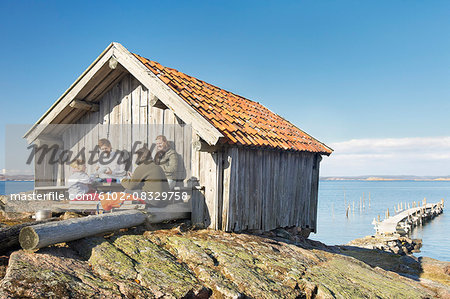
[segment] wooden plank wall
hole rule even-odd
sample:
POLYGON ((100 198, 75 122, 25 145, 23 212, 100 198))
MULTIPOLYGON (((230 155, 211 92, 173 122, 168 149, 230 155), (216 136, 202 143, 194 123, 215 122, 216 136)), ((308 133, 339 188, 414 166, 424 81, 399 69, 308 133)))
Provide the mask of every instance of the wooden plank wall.
MULTIPOLYGON (((163 134, 167 137, 172 147, 182 156, 186 175, 188 180, 191 172, 191 150, 192 134, 191 127, 184 124, 181 119, 177 118, 170 109, 164 110, 149 106, 149 100, 153 95, 132 76, 127 74, 97 101, 99 105, 99 111, 93 112, 80 111, 81 117, 75 122, 76 126, 70 126, 62 135, 65 149, 70 149, 76 151, 86 148, 86 154, 96 146, 100 138, 106 138, 110 140, 114 149, 131 151, 132 144, 136 141, 142 142, 138 149, 146 142, 150 147, 155 141, 156 136, 163 134)), ((95 172, 95 165, 88 165, 87 173, 95 172)), ((70 174, 69 166, 65 165, 64 173, 70 174)), ((136 155, 133 155, 133 167, 129 170, 133 170, 136 155)))
MULTIPOLYGON (((293 226, 310 227, 314 232, 316 228, 317 208, 317 195, 320 155, 308 153, 297 153, 258 149, 226 148, 214 153, 192 151, 192 141, 198 140, 198 135, 169 109, 164 110, 150 106, 149 101, 153 96, 152 92, 141 85, 135 78, 127 74, 98 100, 99 111, 93 112, 79 111, 80 117, 77 121, 78 126, 70 126, 62 135, 65 150, 70 149, 76 152, 84 148, 88 151, 93 149, 100 138, 108 138, 115 149, 131 151, 131 146, 135 140, 151 145, 155 140, 156 135, 165 134, 176 151, 184 157, 184 165, 186 173, 186 182, 189 178, 198 185, 205 187, 203 191, 193 191, 201 203, 196 205, 196 220, 211 228, 229 231, 256 230, 269 230, 279 227, 293 226)), ((67 164, 63 172, 67 177, 71 173, 67 164)), ((92 174, 96 165, 89 165, 87 171, 92 174)))
POLYGON ((41 140, 37 140, 36 143, 37 146, 48 146, 49 151, 46 155, 42 157, 42 161, 40 160, 42 152, 40 152, 36 155, 34 159, 35 177, 34 186, 37 187, 53 186, 61 184, 61 175, 63 175, 63 172, 58 163, 51 163, 51 157, 53 153, 52 147, 57 145, 59 149, 57 155, 61 153, 60 144, 59 142, 53 142, 41 140))
POLYGON ((309 153, 298 153, 267 150, 261 150, 237 148, 224 149, 223 186, 222 197, 218 199, 222 204, 220 228, 227 231, 260 230, 266 231, 279 227, 299 226, 305 228, 316 229, 317 206, 317 195, 320 155, 309 153))
MULTIPOLYGON (((193 190, 192 211, 192 220, 194 224, 215 229, 220 229, 221 224, 222 210, 221 201, 222 203, 222 153, 212 153, 195 151, 191 151, 191 156, 192 172, 191 179, 194 185, 204 186, 204 189, 200 191, 193 190)), ((199 140, 198 135, 193 135, 193 141, 199 140)))

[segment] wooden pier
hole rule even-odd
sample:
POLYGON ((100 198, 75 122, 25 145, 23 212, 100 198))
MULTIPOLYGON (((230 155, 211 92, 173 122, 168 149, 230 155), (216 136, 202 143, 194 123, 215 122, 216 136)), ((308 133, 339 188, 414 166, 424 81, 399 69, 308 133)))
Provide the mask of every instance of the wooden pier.
POLYGON ((386 218, 382 221, 378 221, 374 219, 373 223, 377 234, 384 235, 397 234, 404 235, 409 233, 415 226, 420 225, 427 220, 435 217, 443 212, 444 204, 443 198, 439 203, 427 204, 425 199, 422 204, 413 204, 413 208, 406 208, 398 210, 397 214, 390 217, 388 213, 386 218))

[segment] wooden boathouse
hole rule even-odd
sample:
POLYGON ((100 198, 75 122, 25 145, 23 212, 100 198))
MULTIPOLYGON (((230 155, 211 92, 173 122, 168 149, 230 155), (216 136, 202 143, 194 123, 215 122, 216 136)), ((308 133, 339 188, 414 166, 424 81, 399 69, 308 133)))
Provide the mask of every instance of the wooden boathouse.
MULTIPOLYGON (((176 151, 182 154, 187 175, 184 182, 185 187, 195 186, 191 200, 193 222, 214 229, 229 231, 258 230, 270 230, 275 228, 296 226, 316 232, 320 155, 331 155, 331 149, 259 103, 245 98, 130 52, 119 43, 111 43, 87 69, 49 109, 25 135, 28 142, 38 144, 59 144, 63 149, 93 148, 99 139, 108 137, 116 148, 131 150, 131 144, 137 140, 150 144, 163 132, 172 143, 176 151), (108 129, 120 124, 138 125, 142 129, 110 133, 108 129), (84 126, 63 126, 59 124, 78 124, 84 126), (171 129, 174 124, 183 129, 171 129)), ((69 170, 67 165, 36 165, 35 170, 35 188, 64 186, 69 170)))

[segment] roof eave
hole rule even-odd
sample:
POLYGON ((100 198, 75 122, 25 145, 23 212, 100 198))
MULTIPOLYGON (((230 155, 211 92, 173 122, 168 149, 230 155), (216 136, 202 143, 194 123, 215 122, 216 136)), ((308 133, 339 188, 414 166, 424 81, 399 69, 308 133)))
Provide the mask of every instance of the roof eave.
POLYGON ((34 137, 33 140, 28 140, 28 138, 33 132, 39 124, 44 124, 43 121, 49 114, 52 110, 53 111, 56 107, 70 91, 74 89, 74 88, 86 75, 111 49, 115 44, 113 41, 112 43, 108 45, 105 49, 88 67, 70 86, 52 105, 38 120, 24 135, 23 138, 26 138, 29 143, 33 142, 35 139, 34 137))
POLYGON ((87 83, 98 70, 113 57, 132 75, 143 84, 146 88, 150 90, 169 108, 186 123, 191 124, 193 128, 199 135, 203 139, 210 145, 214 145, 218 142, 219 138, 223 137, 222 133, 206 119, 197 112, 175 93, 149 70, 132 54, 124 47, 120 43, 112 42, 83 73, 77 79, 64 93, 39 119, 23 136, 30 144, 35 140, 48 124, 52 123, 55 117, 74 99, 77 94, 87 83), (37 126, 42 124, 42 127, 37 126))

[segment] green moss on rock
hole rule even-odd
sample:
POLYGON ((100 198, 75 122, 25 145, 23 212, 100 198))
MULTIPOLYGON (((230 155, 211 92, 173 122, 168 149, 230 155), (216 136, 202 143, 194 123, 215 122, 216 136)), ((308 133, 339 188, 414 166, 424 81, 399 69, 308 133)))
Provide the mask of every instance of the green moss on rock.
POLYGON ((151 242, 143 236, 133 235, 125 235, 113 239, 113 244, 136 262, 135 268, 138 273, 138 279, 142 285, 151 290, 156 296, 161 295, 169 295, 178 298, 185 296, 190 293, 194 293, 204 292, 203 287, 196 277, 175 259, 170 253, 151 242))
POLYGON ((87 238, 72 242, 71 247, 75 248, 82 256, 88 260, 94 270, 102 276, 112 277, 118 279, 124 279, 133 280, 137 278, 137 271, 135 270, 133 260, 110 243, 105 238, 99 237, 94 237, 90 238, 87 238))
POLYGON ((188 297, 207 298, 212 294, 212 298, 238 298, 247 296, 254 298, 415 298, 446 297, 449 272, 448 263, 425 259, 419 260, 405 256, 401 257, 377 251, 352 247, 328 247, 318 242, 306 240, 296 243, 246 234, 234 234, 205 230, 183 232, 174 230, 158 230, 139 235, 121 235, 108 238, 87 238, 70 244, 78 253, 67 247, 42 249, 35 253, 19 251, 12 254, 7 272, 0 284, 0 297, 57 298, 184 298, 188 297), (419 277, 435 280, 431 285, 419 277), (403 276, 412 276, 414 280, 403 276))

